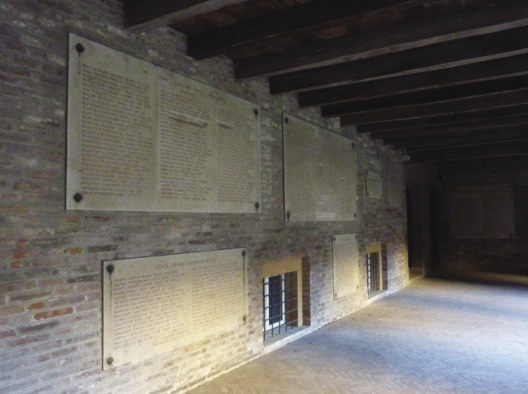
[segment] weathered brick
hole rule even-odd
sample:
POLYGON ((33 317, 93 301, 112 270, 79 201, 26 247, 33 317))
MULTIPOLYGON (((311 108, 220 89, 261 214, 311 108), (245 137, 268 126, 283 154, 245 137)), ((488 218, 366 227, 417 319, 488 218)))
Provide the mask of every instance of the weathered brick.
POLYGON ((68 278, 67 281, 69 283, 74 283, 91 282, 98 281, 100 277, 99 275, 83 275, 85 276, 81 276, 72 278, 68 278))
MULTIPOLYGON (((1 332, 18 333, 2 342, 11 355, 16 353, 21 361, 0 357, 0 371, 15 371, 18 377, 5 385, 16 387, 10 392, 154 392, 175 391, 201 381, 213 371, 221 371, 262 352, 260 263, 301 254, 310 258, 312 327, 318 327, 364 304, 363 294, 347 302, 334 303, 332 297, 332 254, 330 238, 333 233, 360 232, 362 245, 369 240, 385 240, 390 246, 405 242, 404 210, 387 209, 386 197, 375 203, 365 201, 364 183, 367 170, 401 170, 400 154, 389 149, 376 152, 381 145, 351 131, 350 135, 356 144, 359 158, 358 207, 362 216, 357 223, 283 223, 282 136, 281 122, 283 110, 339 132, 338 122, 322 119, 317 111, 310 109, 299 111, 293 96, 271 97, 265 80, 234 82, 231 63, 223 57, 197 63, 185 55, 185 37, 163 28, 137 34, 123 28, 123 6, 119 0, 98 0, 82 3, 72 0, 41 2, 30 0, 4 0, 0 6, 0 48, 2 69, 11 74, 0 74, 2 105, 0 109, 0 124, 6 124, 0 145, 0 292, 8 301, 13 296, 30 297, 40 292, 50 292, 41 299, 16 301, 16 314, 2 315, 2 309, 10 304, 0 305, 1 332), (66 212, 64 208, 67 69, 67 31, 73 31, 146 60, 154 60, 162 67, 188 75, 258 104, 262 107, 261 145, 262 211, 259 215, 214 215, 169 213, 91 212, 66 212), (123 367, 115 374, 101 372, 101 258, 132 257, 210 250, 212 245, 220 249, 248 247, 248 324, 239 331, 228 333, 192 346, 193 352, 178 350, 123 367)), ((395 254, 388 263, 394 289, 405 284, 405 258, 395 254)))
POLYGON ((12 337, 16 335, 16 334, 15 330, 8 330, 4 331, 0 331, 0 339, 2 339, 12 337))
POLYGON ((21 306, 17 305, 7 305, 5 306, 0 306, 0 317, 3 316, 7 316, 16 314, 21 313, 25 311, 25 308, 21 306))
POLYGON ((56 317, 62 316, 73 313, 73 311, 74 311, 72 307, 68 307, 66 308, 56 309, 54 310, 36 313, 34 316, 35 319, 38 320, 46 319, 56 317))
POLYGON ((33 325, 21 327, 18 330, 20 334, 26 334, 34 332, 41 331, 49 329, 56 327, 59 323, 58 321, 52 321, 50 322, 33 325))
POLYGON ((9 342, 9 346, 14 347, 16 347, 35 343, 44 341, 48 339, 50 337, 49 334, 39 334, 41 335, 31 336, 26 336, 22 338, 9 342))
POLYGON ((25 301, 35 300, 41 298, 46 297, 51 293, 48 291, 39 291, 35 292, 31 292, 16 294, 9 296, 9 298, 10 302, 25 301))
POLYGON ((37 302, 29 305, 27 307, 28 310, 41 309, 45 307, 45 304, 42 302, 37 302))

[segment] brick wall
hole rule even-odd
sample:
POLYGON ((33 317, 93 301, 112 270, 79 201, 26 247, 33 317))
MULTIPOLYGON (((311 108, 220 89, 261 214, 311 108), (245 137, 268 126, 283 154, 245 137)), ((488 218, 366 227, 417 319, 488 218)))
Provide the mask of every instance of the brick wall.
MULTIPOLYGON (((526 258, 528 254, 528 157, 513 157, 482 160, 475 160, 434 165, 429 166, 428 173, 429 183, 437 196, 438 206, 438 220, 432 219, 433 225, 436 229, 436 236, 432 243, 433 251, 433 268, 436 272, 447 273, 475 271, 493 273, 517 274, 528 275, 528 264, 526 258), (515 234, 514 238, 494 239, 457 239, 452 236, 451 225, 449 219, 450 211, 448 199, 448 193, 455 187, 463 186, 488 185, 507 184, 512 186, 515 226, 515 234)), ((502 207, 495 207, 500 211, 502 207)))
MULTIPOLYGON (((339 132, 337 122, 322 120, 316 111, 299 111, 292 96, 270 96, 264 80, 234 82, 230 63, 225 57, 196 62, 185 56, 185 37, 169 29, 160 29, 146 33, 132 33, 124 29, 122 4, 115 0, 0 0, 0 233, 0 393, 160 393, 180 391, 264 352, 262 339, 260 266, 266 261, 301 255, 310 261, 311 329, 315 329, 364 305, 367 299, 365 285, 356 296, 333 301, 332 234, 358 232, 362 256, 366 243, 380 241, 387 242, 389 290, 395 290, 407 284, 404 205, 389 209, 386 189, 381 200, 366 200, 364 187, 367 171, 402 172, 399 153, 385 148, 350 130, 344 130, 356 143, 359 154, 359 219, 357 223, 283 223, 283 213, 281 117, 283 110, 339 132), (262 187, 262 213, 257 215, 197 214, 110 212, 65 212, 65 121, 67 86, 67 32, 72 32, 171 70, 185 74, 261 105, 262 111, 261 147, 262 187), (245 246, 248 250, 249 316, 245 330, 214 338, 108 372, 101 372, 101 260, 202 251, 245 246)), ((361 262, 361 283, 366 284, 364 258, 361 262)))

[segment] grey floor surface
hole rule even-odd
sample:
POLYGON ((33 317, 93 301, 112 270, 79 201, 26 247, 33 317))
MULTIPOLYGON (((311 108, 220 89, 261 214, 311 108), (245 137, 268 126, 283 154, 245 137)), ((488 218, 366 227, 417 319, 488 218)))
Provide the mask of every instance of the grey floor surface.
POLYGON ((214 393, 326 393, 528 393, 528 288, 464 283, 426 279, 415 282, 408 287, 316 332, 203 385, 192 391, 193 394, 214 393))

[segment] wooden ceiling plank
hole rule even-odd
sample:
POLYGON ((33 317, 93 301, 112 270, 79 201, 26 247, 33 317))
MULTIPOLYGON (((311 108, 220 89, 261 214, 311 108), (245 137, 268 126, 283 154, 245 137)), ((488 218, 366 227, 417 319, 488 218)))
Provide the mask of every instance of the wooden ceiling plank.
POLYGON ((502 24, 514 21, 518 24, 528 24, 528 3, 524 2, 498 1, 494 3, 500 7, 489 7, 481 9, 472 9, 452 15, 439 15, 412 22, 412 29, 406 24, 401 24, 385 29, 376 29, 364 32, 356 32, 340 38, 318 42, 307 42, 294 47, 271 53, 239 60, 235 64, 235 77, 240 78, 247 78, 301 70, 307 68, 355 60, 359 57, 373 56, 430 44, 434 42, 452 39, 451 35, 468 36, 476 34, 476 29, 500 29, 502 24))
POLYGON ((458 134, 466 132, 492 130, 494 129, 501 128, 522 127, 527 128, 528 122, 528 115, 526 115, 508 118, 503 118, 492 120, 484 120, 447 126, 442 125, 423 128, 393 131, 385 131, 370 133, 371 138, 402 138, 420 136, 432 137, 437 135, 458 134))
MULTIPOLYGON (((394 131, 419 128, 427 128, 442 125, 446 126, 455 125, 461 125, 465 123, 477 122, 491 120, 491 121, 514 116, 528 115, 528 104, 522 104, 511 106, 491 109, 470 111, 464 112, 410 119, 361 124, 356 127, 357 132, 361 133, 387 131, 394 131)), ((342 127, 347 125, 342 123, 342 127)))
POLYGON ((526 49, 528 38, 528 26, 524 26, 482 35, 429 45, 427 46, 365 59, 272 76, 269 78, 271 94, 276 94, 309 90, 316 88, 336 86, 361 80, 392 75, 405 72, 417 71, 441 65, 449 67, 450 63, 482 58, 526 49))
POLYGON ((481 144, 471 144, 439 148, 423 149, 408 151, 407 153, 410 158, 407 164, 422 162, 456 161, 481 158, 506 157, 528 155, 528 139, 521 139, 517 140, 487 143, 481 144))
POLYGON ((523 104, 528 104, 528 89, 522 89, 513 91, 491 94, 474 98, 473 97, 437 103, 432 103, 420 105, 392 108, 370 111, 361 112, 354 114, 350 114, 341 118, 342 125, 350 125, 391 120, 416 118, 470 111, 492 109, 523 104))
POLYGON ((137 30, 145 30, 171 24, 203 14, 217 10, 235 4, 244 2, 244 0, 160 0, 152 1, 140 0, 126 2, 124 11, 125 17, 125 27, 137 30))
POLYGON ((380 98, 376 98, 368 100, 347 102, 322 106, 322 114, 326 117, 335 117, 351 113, 396 107, 446 101, 468 97, 475 97, 488 94, 519 89, 524 88, 528 88, 528 75, 516 76, 503 79, 498 79, 448 87, 399 94, 380 98))
POLYGON ((498 142, 513 139, 528 138, 528 129, 523 131, 517 131, 496 133, 480 134, 465 136, 445 136, 434 138, 409 139, 393 140, 392 139, 384 140, 384 143, 398 149, 415 149, 447 146, 452 145, 477 143, 488 142, 498 142))
POLYGON ((495 79, 508 78, 512 76, 528 74, 528 54, 520 54, 466 65, 431 71, 349 84, 342 86, 306 91, 298 93, 298 101, 300 107, 330 104, 347 101, 356 101, 408 92, 435 88, 439 86, 455 86, 461 84, 495 79))
POLYGON ((402 0, 342 1, 317 0, 294 7, 288 7, 281 11, 245 21, 232 25, 188 37, 188 55, 198 59, 202 59, 218 55, 238 46, 252 44, 264 39, 275 38, 297 34, 306 34, 344 23, 350 18, 366 12, 379 9, 402 2, 402 0))
POLYGON ((522 124, 512 126, 498 127, 487 129, 470 130, 457 132, 451 132, 447 131, 444 133, 438 133, 431 135, 402 135, 388 136, 378 139, 383 139, 384 142, 391 144, 396 143, 417 142, 422 141, 420 142, 434 141, 446 138, 460 138, 486 136, 503 136, 511 134, 524 133, 528 133, 528 124, 522 124))

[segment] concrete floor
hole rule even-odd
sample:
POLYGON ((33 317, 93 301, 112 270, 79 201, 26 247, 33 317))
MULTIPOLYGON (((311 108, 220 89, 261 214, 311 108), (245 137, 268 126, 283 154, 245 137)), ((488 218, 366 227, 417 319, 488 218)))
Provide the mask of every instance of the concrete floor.
POLYGON ((528 393, 528 288, 487 285, 426 279, 415 282, 405 289, 297 341, 197 388, 191 393, 307 393, 528 393))

